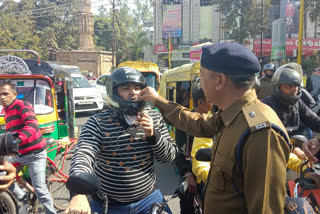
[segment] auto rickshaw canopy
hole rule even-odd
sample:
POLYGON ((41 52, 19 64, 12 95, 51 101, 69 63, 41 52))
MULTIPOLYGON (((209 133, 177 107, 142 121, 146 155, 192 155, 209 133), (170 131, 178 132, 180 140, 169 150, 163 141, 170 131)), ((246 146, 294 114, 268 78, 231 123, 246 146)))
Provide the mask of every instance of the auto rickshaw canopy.
POLYGON ((182 66, 174 68, 170 70, 165 71, 162 75, 160 85, 160 96, 166 98, 167 90, 167 86, 169 82, 189 81, 193 81, 195 77, 199 75, 200 71, 200 60, 196 62, 182 65, 182 66))

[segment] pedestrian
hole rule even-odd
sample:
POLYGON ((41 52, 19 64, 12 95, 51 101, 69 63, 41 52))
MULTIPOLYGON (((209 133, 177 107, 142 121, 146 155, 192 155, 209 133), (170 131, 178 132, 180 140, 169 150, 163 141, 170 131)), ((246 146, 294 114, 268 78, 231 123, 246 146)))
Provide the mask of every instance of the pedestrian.
MULTIPOLYGON (((19 134, 16 140, 19 145, 19 155, 13 156, 9 161, 12 163, 20 163, 21 165, 28 166, 29 173, 37 198, 43 206, 46 214, 54 214, 56 213, 54 208, 52 199, 47 187, 45 174, 47 157, 46 146, 46 141, 42 136, 34 110, 30 103, 17 99, 16 85, 10 81, 4 81, 0 83, 0 100, 4 110, 6 126, 6 132, 15 132, 19 134)), ((20 189, 19 186, 13 183, 9 188, 19 200, 24 203, 18 213, 26 213, 27 199, 27 193, 20 189)))
POLYGON ((286 193, 286 166, 290 151, 288 137, 284 127, 274 111, 269 107, 258 100, 255 92, 252 88, 257 74, 261 69, 259 61, 255 55, 244 46, 234 43, 217 43, 202 48, 201 65, 201 77, 200 82, 207 101, 218 106, 220 110, 213 115, 201 114, 189 111, 185 108, 161 98, 152 88, 148 87, 140 91, 139 100, 153 102, 166 120, 178 128, 194 136, 211 138, 215 139, 210 169, 204 195, 204 214, 225 213, 284 213, 284 208, 286 193), (243 150, 236 150, 238 144, 242 146, 243 150))
MULTIPOLYGON (((156 186, 156 179, 154 161, 167 162, 172 163, 176 156, 177 148, 175 143, 170 136, 168 132, 167 127, 160 113, 143 102, 137 100, 138 95, 142 89, 146 87, 146 82, 142 74, 134 68, 128 67, 123 67, 113 71, 107 83, 107 94, 110 105, 106 110, 91 117, 84 126, 80 135, 71 164, 70 174, 78 172, 88 172, 95 173, 99 178, 102 184, 101 189, 96 195, 92 196, 93 200, 89 204, 85 195, 73 195, 66 213, 75 213, 96 212, 101 213, 103 207, 104 201, 108 201, 107 214, 121 213, 122 214, 137 213, 148 214, 153 203, 160 203, 164 201, 163 195, 156 186)), ((170 209, 167 207, 166 212, 171 213, 170 209)))
POLYGON ((94 76, 92 71, 90 69, 88 73, 85 77, 89 80, 96 80, 96 77, 94 76))

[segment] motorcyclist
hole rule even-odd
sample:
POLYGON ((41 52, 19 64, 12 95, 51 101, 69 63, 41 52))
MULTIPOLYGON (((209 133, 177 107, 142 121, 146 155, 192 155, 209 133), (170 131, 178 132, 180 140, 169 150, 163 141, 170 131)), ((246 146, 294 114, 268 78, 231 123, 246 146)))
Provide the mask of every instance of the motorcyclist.
MULTIPOLYGON (((313 110, 316 105, 316 102, 312 96, 307 89, 303 86, 303 82, 302 81, 300 86, 301 95, 301 99, 309 108, 313 110)), ((296 63, 292 62, 281 66, 282 67, 278 67, 280 68, 278 69, 287 67, 292 68, 297 71, 300 75, 302 78, 303 76, 303 71, 302 66, 296 63)), ((316 114, 318 113, 316 112, 315 112, 316 114)))
MULTIPOLYGON (((173 162, 176 156, 177 150, 176 145, 170 136, 165 123, 160 113, 141 101, 137 101, 137 97, 141 89, 146 87, 146 82, 142 74, 133 68, 127 67, 124 67, 114 70, 107 83, 107 94, 110 105, 108 109, 93 116, 88 120, 82 129, 71 164, 70 173, 71 175, 76 172, 94 172, 99 178, 102 184, 101 189, 97 194, 92 196, 92 200, 89 207, 88 201, 85 195, 73 195, 66 213, 84 213, 88 211, 102 213, 104 201, 108 200, 108 213, 119 213, 123 214, 135 212, 136 213, 148 213, 153 203, 159 203, 163 202, 163 197, 160 191, 156 186, 156 179, 154 163, 155 159, 162 162, 173 162)), ((170 209, 167 207, 166 212, 171 213, 170 209)))
POLYGON ((267 63, 269 64, 264 65, 263 72, 264 70, 264 75, 263 77, 259 79, 260 83, 260 87, 258 88, 257 89, 257 95, 258 99, 263 99, 263 98, 271 95, 272 94, 271 79, 275 71, 275 65, 271 63, 267 63))
POLYGON ((295 70, 291 67, 288 66, 277 69, 275 73, 272 78, 272 96, 267 97, 261 100, 266 104, 269 105, 277 114, 286 128, 289 136, 300 134, 299 131, 302 122, 308 127, 316 132, 320 132, 320 118, 300 99, 301 95, 301 91, 300 87, 302 80, 301 74, 295 70))
MULTIPOLYGON (((301 95, 300 99, 314 112, 319 116, 320 104, 316 103, 316 102, 312 95, 308 92, 306 88, 304 86, 302 81, 300 86, 301 95)), ((309 139, 313 138, 312 137, 312 130, 306 125, 302 122, 298 131, 309 139)), ((302 78, 303 76, 303 70, 301 65, 293 62, 291 63, 285 64, 278 68, 286 68, 284 67, 292 68, 299 73, 302 78)))

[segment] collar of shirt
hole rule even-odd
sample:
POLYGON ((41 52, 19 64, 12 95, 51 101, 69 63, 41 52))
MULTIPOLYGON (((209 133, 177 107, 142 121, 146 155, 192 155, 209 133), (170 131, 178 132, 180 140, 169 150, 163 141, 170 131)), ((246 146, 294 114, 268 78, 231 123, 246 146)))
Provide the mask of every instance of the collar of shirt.
POLYGON ((17 99, 15 98, 12 103, 8 106, 4 108, 4 111, 7 111, 8 110, 16 103, 17 99))
POLYGON ((237 101, 227 108, 225 111, 221 112, 221 117, 225 127, 229 126, 236 117, 242 110, 242 108, 243 106, 252 102, 256 100, 257 98, 255 91, 256 90, 251 90, 248 92, 237 101))

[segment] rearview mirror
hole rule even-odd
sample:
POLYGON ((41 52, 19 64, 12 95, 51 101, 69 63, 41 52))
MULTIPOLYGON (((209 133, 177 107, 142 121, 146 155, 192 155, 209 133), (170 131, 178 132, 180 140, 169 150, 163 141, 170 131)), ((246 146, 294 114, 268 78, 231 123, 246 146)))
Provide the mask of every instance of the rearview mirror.
POLYGON ((100 190, 101 184, 99 178, 94 174, 88 173, 78 172, 73 174, 72 174, 67 181, 66 186, 70 192, 76 193, 77 194, 81 194, 90 195, 94 194, 100 190))
POLYGON ((210 147, 208 148, 202 148, 197 151, 195 156, 196 160, 200 161, 204 161, 209 162, 211 161, 211 152, 212 148, 210 147))

